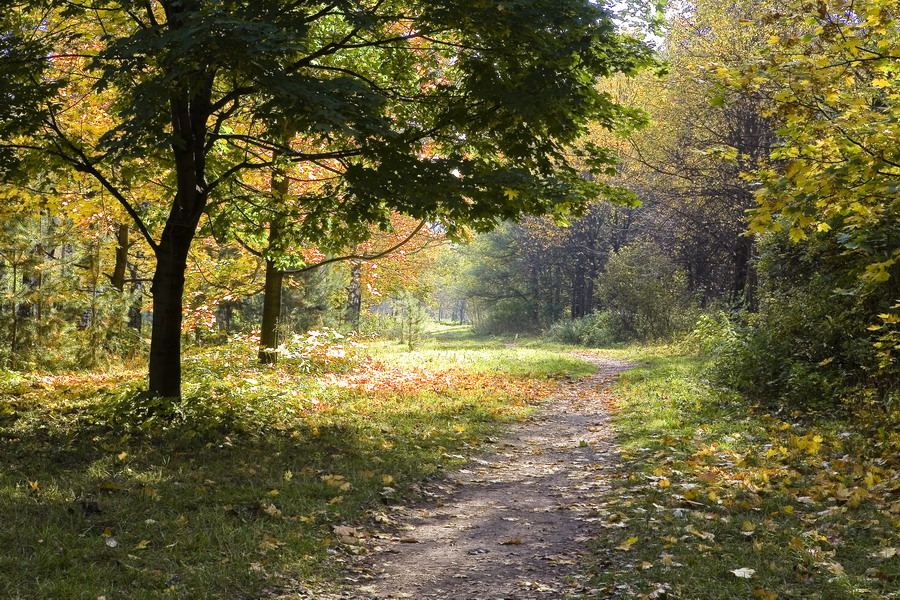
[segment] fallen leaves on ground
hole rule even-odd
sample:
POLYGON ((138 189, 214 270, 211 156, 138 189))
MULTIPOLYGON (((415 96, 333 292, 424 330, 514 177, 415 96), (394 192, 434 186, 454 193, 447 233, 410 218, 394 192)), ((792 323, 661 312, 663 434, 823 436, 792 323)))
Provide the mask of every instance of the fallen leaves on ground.
POLYGON ((900 429, 860 418, 837 420, 801 418, 800 413, 770 413, 733 397, 724 397, 700 381, 698 371, 664 377, 649 369, 620 386, 618 422, 623 447, 619 478, 600 516, 602 527, 622 529, 620 545, 607 544, 605 574, 612 597, 647 597, 661 579, 673 584, 666 597, 691 599, 749 595, 765 600, 781 597, 876 599, 896 597, 887 591, 900 589, 900 429), (740 591, 745 579, 752 579, 758 586, 740 591))

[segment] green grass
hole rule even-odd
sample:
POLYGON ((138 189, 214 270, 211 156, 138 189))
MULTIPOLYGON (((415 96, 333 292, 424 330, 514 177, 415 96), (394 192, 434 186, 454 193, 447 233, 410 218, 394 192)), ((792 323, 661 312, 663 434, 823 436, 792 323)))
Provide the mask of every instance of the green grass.
POLYGON ((900 598, 900 546, 897 531, 900 520, 896 456, 883 456, 875 439, 866 439, 847 422, 801 422, 799 413, 769 414, 729 393, 712 388, 703 378, 708 365, 701 358, 681 356, 670 348, 624 353, 643 360, 641 366, 625 374, 616 386, 620 404, 615 419, 623 459, 619 475, 601 516, 606 534, 596 541, 592 576, 603 597, 659 597, 688 599, 789 598, 822 599, 900 598), (749 579, 736 576, 732 571, 743 568, 755 571, 749 579))
POLYGON ((475 373, 504 373, 519 377, 540 378, 581 377, 593 373, 595 369, 590 363, 571 355, 572 347, 543 341, 537 338, 521 338, 486 337, 475 335, 468 326, 433 326, 430 334, 422 344, 411 352, 405 344, 392 341, 379 341, 370 345, 370 352, 373 357, 385 363, 403 368, 417 368, 429 371, 459 369, 475 373))
POLYGON ((162 419, 151 402, 128 391, 138 373, 45 380, 28 376, 9 379, 0 384, 0 451, 3 457, 0 478, 0 588, 1 598, 223 598, 258 597, 266 590, 290 590, 298 584, 323 583, 336 580, 334 525, 356 525, 406 495, 410 485, 460 464, 459 456, 477 448, 501 425, 523 417, 548 388, 548 376, 574 376, 588 371, 586 364, 548 352, 501 348, 479 351, 475 342, 459 350, 435 347, 410 355, 379 346, 374 352, 397 372, 426 360, 430 369, 459 368, 471 375, 448 387, 428 380, 399 387, 353 388, 317 375, 301 375, 288 367, 258 368, 236 348, 188 358, 186 399, 162 419))

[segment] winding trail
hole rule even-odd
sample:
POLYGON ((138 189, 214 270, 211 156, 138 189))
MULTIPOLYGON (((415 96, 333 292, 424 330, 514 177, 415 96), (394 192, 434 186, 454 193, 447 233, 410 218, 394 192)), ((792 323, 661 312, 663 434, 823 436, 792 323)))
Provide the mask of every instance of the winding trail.
POLYGON ((599 368, 595 374, 564 385, 564 389, 548 401, 527 422, 510 430, 491 453, 472 460, 467 466, 440 481, 427 484, 422 491, 429 500, 413 507, 395 507, 383 532, 369 540, 369 553, 349 561, 351 574, 345 591, 331 598, 376 599, 404 598, 458 600, 542 599, 576 597, 588 590, 579 574, 586 541, 601 534, 597 516, 603 492, 608 488, 608 472, 614 468, 615 453, 607 408, 611 384, 618 374, 632 365, 621 361, 582 355, 599 368))

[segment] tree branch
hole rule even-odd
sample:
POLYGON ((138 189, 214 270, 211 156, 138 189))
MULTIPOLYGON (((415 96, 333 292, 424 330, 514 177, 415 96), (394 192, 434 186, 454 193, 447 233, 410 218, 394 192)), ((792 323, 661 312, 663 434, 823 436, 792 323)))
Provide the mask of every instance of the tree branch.
POLYGON ((350 260, 359 260, 363 261, 376 260, 385 256, 395 251, 410 242, 422 229, 426 224, 426 220, 422 220, 412 232, 407 237, 397 244, 383 251, 369 255, 359 255, 353 254, 337 257, 330 258, 314 264, 295 269, 282 270, 281 272, 286 275, 297 274, 307 272, 332 263, 350 260))

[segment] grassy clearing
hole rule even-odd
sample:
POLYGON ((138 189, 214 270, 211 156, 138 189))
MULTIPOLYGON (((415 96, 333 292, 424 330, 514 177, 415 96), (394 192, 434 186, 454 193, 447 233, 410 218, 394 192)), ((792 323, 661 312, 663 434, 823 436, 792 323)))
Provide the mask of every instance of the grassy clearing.
POLYGON ((467 347, 453 351, 436 345, 408 355, 385 346, 373 349, 380 363, 363 363, 362 371, 304 374, 289 367, 257 368, 239 346, 198 354, 188 360, 186 399, 161 419, 153 404, 130 392, 140 373, 8 377, 0 383, 0 520, 0 598, 243 598, 333 580, 336 572, 331 555, 339 547, 331 527, 357 523, 378 513, 386 502, 401 501, 414 483, 460 463, 459 455, 478 448, 499 425, 525 416, 533 402, 553 390, 552 377, 584 374, 586 365, 550 351, 518 351, 499 347, 482 353, 467 347), (405 368, 426 362, 433 376, 405 368), (389 370, 390 384, 367 370, 389 370), (438 376, 450 366, 454 377, 438 376))
POLYGON ((593 365, 570 355, 571 347, 543 342, 537 339, 517 339, 474 336, 468 328, 451 327, 437 330, 417 349, 410 352, 403 343, 387 341, 378 342, 370 345, 370 353, 374 358, 387 364, 406 369, 418 369, 429 372, 459 369, 472 373, 503 373, 525 378, 540 378, 579 377, 591 374, 594 370, 593 365))
POLYGON ((707 384, 702 377, 707 366, 702 359, 680 356, 670 347, 630 355, 642 359, 642 366, 625 374, 618 383, 619 409, 615 417, 622 454, 621 476, 610 496, 604 523, 609 535, 596 542, 595 583, 605 597, 709 599, 748 598, 771 600, 778 598, 829 599, 900 598, 900 478, 898 474, 898 429, 819 420, 803 422, 798 413, 771 414, 707 384))

